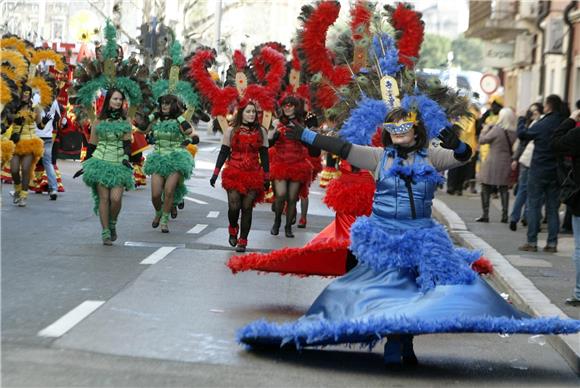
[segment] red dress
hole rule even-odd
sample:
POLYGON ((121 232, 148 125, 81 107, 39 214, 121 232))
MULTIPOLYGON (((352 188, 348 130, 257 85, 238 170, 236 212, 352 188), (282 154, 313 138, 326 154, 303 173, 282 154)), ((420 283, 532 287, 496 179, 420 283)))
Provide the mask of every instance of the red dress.
POLYGON ((308 161, 309 156, 307 147, 299 141, 286 138, 285 134, 286 128, 283 123, 278 123, 278 129, 280 135, 274 146, 275 152, 271 153, 272 157, 270 161, 270 178, 272 181, 277 180, 283 180, 301 182, 300 197, 304 198, 308 196, 308 188, 312 179, 312 166, 308 161))
POLYGON ((240 127, 234 130, 230 143, 231 152, 228 160, 222 172, 222 187, 227 190, 234 190, 245 196, 249 191, 254 191, 258 194, 255 203, 262 201, 264 196, 264 185, 265 175, 259 160, 259 148, 263 145, 264 141, 260 130, 251 130, 244 127, 240 127))

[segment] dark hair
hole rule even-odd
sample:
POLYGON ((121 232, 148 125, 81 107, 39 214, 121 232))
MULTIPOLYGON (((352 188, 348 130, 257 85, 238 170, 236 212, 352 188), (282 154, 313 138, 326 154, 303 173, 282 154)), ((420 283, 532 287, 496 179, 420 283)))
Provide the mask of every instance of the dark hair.
POLYGON ((166 116, 161 112, 161 116, 166 118, 175 119, 181 115, 185 110, 184 108, 176 96, 172 95, 166 95, 159 97, 158 101, 159 107, 164 102, 168 102, 170 105, 170 111, 166 116))
POLYGON ((253 102, 249 102, 249 103, 242 108, 242 107, 239 108, 234 118, 233 123, 233 127, 236 128, 240 127, 243 123, 243 113, 246 107, 250 106, 250 105, 254 107, 255 109, 256 114, 255 115, 255 119, 253 123, 248 123, 248 127, 252 129, 259 129, 260 125, 258 115, 258 109, 255 103, 253 102))
MULTIPOLYGON (((111 98, 115 91, 121 94, 123 102, 126 100, 124 93, 120 90, 116 88, 112 88, 107 91, 103 104, 101 111, 98 117, 100 121, 101 120, 105 120, 110 118, 112 111, 109 107, 111 98)), ((126 112, 124 112, 123 107, 120 108, 121 114, 119 118, 126 119, 126 112)))
POLYGON ((294 105, 295 109, 295 115, 294 113, 295 118, 300 124, 304 123, 305 116, 304 101, 294 96, 286 96, 282 101, 280 105, 280 112, 279 117, 280 121, 284 124, 288 124, 291 120, 285 116, 282 106, 287 105, 285 104, 290 104, 294 105))
POLYGON ((531 104, 529 109, 533 107, 535 107, 541 115, 544 111, 544 107, 543 104, 539 102, 534 102, 536 103, 531 104))
POLYGON ((32 108, 32 101, 33 97, 32 88, 26 84, 22 86, 21 92, 20 94, 21 106, 25 104, 30 108, 31 106, 32 108), (23 96, 25 92, 29 92, 29 96, 28 101, 24 102, 23 100, 22 102, 22 96, 23 96))
POLYGON ((545 104, 550 106, 552 111, 558 113, 562 113, 563 108, 562 105, 563 104, 561 98, 557 95, 553 94, 546 97, 545 104))
MULTIPOLYGON (((416 144, 412 148, 413 150, 426 148, 428 145, 428 141, 426 129, 421 121, 417 121, 414 127, 416 144)), ((408 114, 406 111, 400 108, 394 108, 387 116, 385 122, 397 122, 406 119, 408 114)), ((393 144, 390 134, 385 130, 383 128, 381 138, 384 148, 393 144)))
POLYGON ((580 109, 580 99, 576 101, 575 106, 577 110, 580 109))

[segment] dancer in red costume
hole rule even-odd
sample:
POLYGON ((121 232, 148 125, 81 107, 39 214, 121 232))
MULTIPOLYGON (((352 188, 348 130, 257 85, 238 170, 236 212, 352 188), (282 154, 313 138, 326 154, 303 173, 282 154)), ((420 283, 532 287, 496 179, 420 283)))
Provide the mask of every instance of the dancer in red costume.
POLYGON ((275 197, 274 205, 275 219, 271 231, 271 235, 278 235, 283 211, 286 203, 286 213, 285 236, 293 239, 292 221, 296 216, 296 204, 299 196, 303 198, 307 197, 312 175, 312 166, 307 160, 309 153, 308 147, 299 141, 287 139, 285 135, 286 126, 292 123, 298 123, 304 125, 304 101, 294 96, 287 96, 282 102, 280 118, 274 130, 269 132, 270 144, 275 150, 272 159, 271 178, 273 182, 275 197))
POLYGON ((222 145, 210 183, 214 188, 219 172, 227 159, 227 163, 222 173, 222 186, 227 192, 228 198, 229 242, 231 246, 235 246, 237 252, 245 252, 247 244, 248 235, 251 227, 253 207, 259 202, 263 200, 265 190, 269 188, 269 168, 267 131, 259 125, 256 103, 250 102, 244 107, 240 107, 234 119, 233 127, 226 130, 223 137, 222 145), (241 222, 238 223, 241 214, 241 222))
POLYGON ((285 67, 284 55, 269 47, 264 47, 259 50, 259 58, 254 58, 253 63, 260 63, 267 71, 262 83, 248 83, 256 78, 241 51, 234 52, 232 66, 228 72, 229 77, 224 88, 218 87, 210 77, 207 68, 215 60, 212 52, 206 50, 198 51, 190 61, 190 75, 195 81, 200 92, 212 105, 211 113, 217 120, 224 133, 222 146, 210 184, 214 186, 221 168, 228 159, 226 166, 222 174, 222 186, 228 191, 229 243, 239 252, 244 252, 247 246, 247 239, 251 225, 253 205, 262 199, 269 185, 268 144, 268 138, 265 128, 269 128, 271 121, 271 114, 275 104, 274 96, 278 94, 285 67), (236 107, 237 111, 232 127, 227 124, 226 116, 232 107, 236 107), (241 211, 241 225, 237 224, 241 211), (262 117, 257 113, 262 110, 262 117))

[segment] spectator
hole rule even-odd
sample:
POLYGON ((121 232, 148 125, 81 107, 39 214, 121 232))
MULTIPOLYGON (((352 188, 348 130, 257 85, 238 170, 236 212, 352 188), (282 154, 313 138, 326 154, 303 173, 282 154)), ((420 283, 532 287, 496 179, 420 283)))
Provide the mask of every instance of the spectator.
POLYGON ((43 140, 44 144, 44 153, 42 159, 42 164, 46 173, 48 184, 48 191, 50 200, 57 200, 57 191, 58 187, 56 173, 53 164, 52 149, 53 151, 53 128, 60 119, 60 108, 57 100, 55 99, 48 110, 47 112, 42 112, 42 116, 46 123, 44 127, 42 128, 37 127, 36 132, 37 136, 43 140))
POLYGON ((558 95, 550 95, 545 99, 544 109, 545 115, 532 126, 526 129, 524 116, 519 118, 518 127, 518 136, 522 141, 534 140, 534 150, 528 174, 528 197, 527 201, 528 215, 527 243, 519 247, 519 250, 537 252, 537 237, 539 232, 541 219, 541 209, 544 199, 548 224, 548 237, 544 252, 556 253, 557 249, 559 222, 559 187, 557 177, 557 162, 555 153, 551 150, 551 142, 554 131, 562 121, 562 101, 558 95))
MULTIPOLYGON (((571 157, 571 171, 569 176, 570 188, 576 191, 576 195, 570 195, 569 200, 564 200, 572 213, 572 222, 575 245, 575 252, 573 258, 576 270, 576 281, 574 293, 571 297, 566 299, 564 303, 575 306, 580 306, 580 191, 580 127, 579 123, 580 115, 580 109, 572 113, 571 117, 562 122, 554 134, 552 142, 552 149, 556 152, 565 157, 571 157)), ((563 192, 567 188, 563 185, 563 192)), ((578 109, 579 103, 576 104, 578 109)))
POLYGON ((508 188, 510 177, 511 151, 513 143, 516 138, 516 119, 513 111, 509 108, 502 108, 499 113, 499 117, 495 125, 484 127, 479 137, 479 144, 489 144, 489 152, 486 159, 481 165, 480 178, 482 187, 481 191, 482 211, 482 216, 476 219, 477 222, 489 222, 489 209, 492 186, 498 186, 502 208, 501 223, 508 223, 509 195, 508 188))
MULTIPOLYGON (((449 170, 448 172, 447 191, 448 194, 461 196, 463 191, 464 185, 466 181, 475 177, 475 167, 476 159, 472 158, 469 163, 449 170)), ((474 115, 471 117, 463 117, 457 123, 462 129, 460 136, 460 140, 469 145, 473 151, 477 148, 476 121, 478 118, 478 112, 476 107, 472 104, 469 111, 474 115)))
MULTIPOLYGON (((513 155, 511 168, 515 171, 519 166, 519 171, 517 187, 517 192, 513 208, 510 217, 510 228, 513 232, 517 230, 517 224, 522 216, 522 209, 524 209, 523 213, 522 224, 527 225, 527 208, 526 204, 527 198, 527 193, 528 173, 534 148, 534 141, 523 141, 519 139, 516 142, 516 150, 513 155)), ((534 103, 529 108, 526 114, 526 128, 528 128, 536 123, 540 119, 543 112, 543 105, 540 103, 534 103)))

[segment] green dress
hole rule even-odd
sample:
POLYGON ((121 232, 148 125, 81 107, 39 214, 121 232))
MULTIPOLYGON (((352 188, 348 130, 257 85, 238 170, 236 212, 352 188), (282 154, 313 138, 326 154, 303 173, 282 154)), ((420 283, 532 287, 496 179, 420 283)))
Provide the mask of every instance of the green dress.
POLYGON ((190 178, 195 164, 191 153, 181 146, 182 142, 188 138, 181 132, 179 124, 176 119, 167 119, 169 120, 157 121, 153 126, 153 133, 155 140, 155 147, 153 152, 148 155, 144 167, 145 174, 150 175, 156 174, 166 178, 175 173, 180 173, 182 177, 176 187, 173 201, 173 205, 179 204, 187 193, 187 189, 184 182, 185 180, 190 178))
POLYGON ((108 188, 121 187, 130 190, 134 189, 135 185, 132 169, 122 164, 123 160, 128 159, 124 152, 123 145, 123 137, 132 131, 131 125, 126 120, 120 120, 108 121, 100 121, 95 127, 98 137, 98 142, 97 147, 90 159, 86 160, 83 164, 83 181, 91 188, 94 201, 94 212, 98 213, 99 199, 96 185, 100 185, 108 188))

